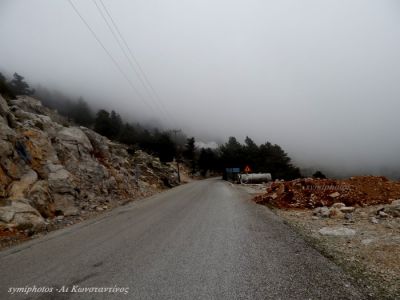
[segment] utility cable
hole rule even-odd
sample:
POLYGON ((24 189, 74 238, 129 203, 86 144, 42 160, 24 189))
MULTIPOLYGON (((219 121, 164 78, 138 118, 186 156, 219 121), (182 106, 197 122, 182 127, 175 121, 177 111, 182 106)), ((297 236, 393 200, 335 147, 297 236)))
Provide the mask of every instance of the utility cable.
MULTIPOLYGON (((145 82, 150 90, 151 90, 154 96, 154 97, 158 102, 161 107, 164 111, 167 116, 172 120, 175 125, 176 123, 175 119, 171 116, 169 112, 166 108, 163 102, 148 78, 148 77, 141 66, 138 60, 129 46, 126 40, 122 34, 118 26, 114 20, 114 19, 102 0, 99 0, 106 13, 110 19, 114 27, 120 38, 123 42, 125 46, 132 58, 133 62, 137 65, 139 72, 142 76, 138 75, 142 83, 145 82)), ((135 68, 136 75, 137 74, 138 74, 136 70, 135 68)))
POLYGON ((79 17, 99 44, 106 53, 118 70, 127 81, 128 83, 132 88, 139 96, 144 104, 148 107, 154 112, 154 111, 153 107, 142 98, 140 93, 133 84, 128 77, 123 71, 119 64, 118 63, 104 45, 85 19, 81 14, 77 8, 72 2, 71 0, 67 0, 75 12, 79 17))

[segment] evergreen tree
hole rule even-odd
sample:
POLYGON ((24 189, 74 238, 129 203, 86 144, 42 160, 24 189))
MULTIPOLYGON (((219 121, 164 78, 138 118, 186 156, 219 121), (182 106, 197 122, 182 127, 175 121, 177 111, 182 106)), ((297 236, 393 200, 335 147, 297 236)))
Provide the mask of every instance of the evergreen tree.
POLYGON ((89 107, 86 101, 81 97, 80 97, 77 102, 71 102, 69 107, 68 116, 78 124, 84 126, 89 127, 92 123, 93 125, 93 119, 92 112, 89 107))
POLYGON ((109 112, 103 109, 102 109, 97 112, 94 124, 94 130, 100 134, 105 136, 109 138, 111 138, 112 134, 111 125, 111 120, 109 112))
POLYGON ((316 171, 312 176, 313 178, 326 179, 326 176, 320 171, 316 171))
POLYGON ((191 169, 191 173, 194 174, 196 172, 196 168, 195 151, 196 153, 195 139, 193 136, 192 138, 188 138, 186 143, 185 148, 183 152, 183 156, 189 163, 191 169))
POLYGON ((0 94, 7 98, 11 99, 15 99, 15 95, 7 82, 7 81, 5 77, 1 72, 0 74, 0 94))
POLYGON ((123 126, 119 140, 120 142, 128 145, 132 145, 136 144, 138 139, 137 134, 137 133, 134 127, 128 123, 125 123, 123 126))
POLYGON ((10 83, 9 85, 14 94, 19 95, 30 95, 34 94, 34 90, 29 87, 28 82, 27 84, 24 80, 24 77, 18 74, 19 73, 14 73, 13 78, 10 83))
POLYGON ((257 144, 249 137, 247 136, 245 140, 245 144, 243 147, 244 156, 245 160, 244 163, 249 166, 250 166, 253 171, 256 171, 258 162, 257 161, 259 158, 259 148, 257 144))
POLYGON ((286 179, 293 179, 301 176, 299 169, 295 167, 291 164, 291 160, 279 145, 274 145, 268 142, 259 146, 256 145, 251 138, 246 137, 244 145, 241 145, 234 137, 230 137, 227 143, 220 147, 220 151, 221 155, 220 160, 222 172, 225 168, 238 167, 242 169, 247 165, 252 167, 253 172, 267 172, 272 174, 273 178, 286 179))
POLYGON ((123 124, 122 120, 119 114, 118 114, 113 110, 112 110, 110 118, 111 124, 110 132, 110 137, 113 139, 118 139, 120 136, 122 130, 123 124))
POLYGON ((229 137, 228 142, 220 147, 221 157, 221 161, 224 168, 229 167, 243 167, 245 158, 244 159, 243 152, 243 148, 241 144, 239 143, 235 137, 229 137))
POLYGON ((170 162, 172 161, 176 154, 176 146, 175 144, 168 133, 161 133, 157 138, 155 145, 155 149, 154 149, 156 153, 159 157, 161 162, 170 162))
POLYGON ((216 153, 212 149, 208 148, 206 149, 202 148, 200 151, 198 162, 198 167, 202 176, 206 176, 208 171, 213 171, 218 170, 219 167, 218 160, 216 153))

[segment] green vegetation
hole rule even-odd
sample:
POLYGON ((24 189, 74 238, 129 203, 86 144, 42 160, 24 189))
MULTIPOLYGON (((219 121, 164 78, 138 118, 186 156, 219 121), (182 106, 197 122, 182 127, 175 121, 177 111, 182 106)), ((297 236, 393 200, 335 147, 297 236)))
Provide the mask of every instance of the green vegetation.
POLYGON ((220 147, 220 164, 223 168, 230 167, 239 167, 242 171, 246 165, 250 166, 252 172, 266 172, 271 173, 274 178, 289 180, 296 178, 301 177, 299 169, 291 164, 291 160, 279 145, 273 144, 267 142, 259 146, 253 142, 253 140, 248 137, 246 137, 244 145, 240 144, 235 137, 230 137, 227 143, 220 147))
POLYGON ((9 99, 14 99, 15 97, 15 95, 10 87, 8 82, 7 81, 5 77, 1 72, 0 75, 0 94, 9 99))
POLYGON ((195 138, 193 137, 187 139, 187 144, 186 142, 185 148, 183 152, 183 156, 186 160, 188 165, 190 166, 191 172, 193 174, 197 173, 196 172, 196 153, 195 138))
POLYGON ((34 89, 30 89, 29 84, 24 81, 24 77, 18 74, 19 73, 14 73, 13 78, 10 82, 9 85, 10 88, 15 95, 30 95, 34 94, 34 89))
POLYGON ((322 179, 326 179, 326 177, 321 171, 317 171, 311 176, 314 178, 322 179))

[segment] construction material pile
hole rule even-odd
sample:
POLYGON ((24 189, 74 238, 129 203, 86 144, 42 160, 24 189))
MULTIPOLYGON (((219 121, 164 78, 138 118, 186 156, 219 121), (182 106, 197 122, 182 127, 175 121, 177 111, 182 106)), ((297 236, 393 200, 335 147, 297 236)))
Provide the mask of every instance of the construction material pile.
POLYGON ((267 189, 266 193, 255 197, 255 203, 270 205, 280 208, 296 208, 301 209, 308 208, 310 209, 323 206, 331 206, 335 203, 343 203, 347 206, 361 206, 383 204, 387 204, 394 200, 400 198, 400 182, 391 181, 384 177, 380 176, 365 176, 361 177, 353 177, 341 180, 304 178, 286 182, 274 182, 267 189))

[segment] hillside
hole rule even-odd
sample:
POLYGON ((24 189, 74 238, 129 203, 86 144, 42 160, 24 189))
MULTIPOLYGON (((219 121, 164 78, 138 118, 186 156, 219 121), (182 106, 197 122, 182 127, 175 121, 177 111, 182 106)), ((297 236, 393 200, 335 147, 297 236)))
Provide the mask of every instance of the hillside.
POLYGON ((165 188, 174 186, 178 184, 176 169, 170 164, 164 164, 157 158, 140 151, 130 151, 127 146, 113 142, 88 128, 69 125, 64 119, 55 112, 43 106, 39 100, 26 96, 20 96, 13 100, 6 100, 0 96, 0 231, 3 236, 13 233, 31 234, 51 229, 68 220, 69 224, 101 211, 109 209, 135 199, 149 195, 165 188))

